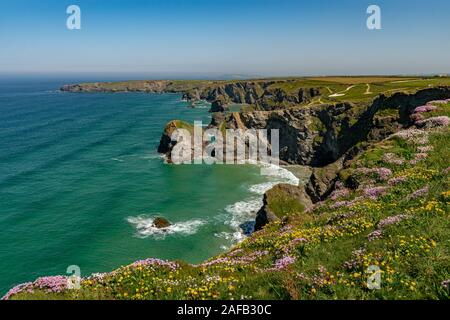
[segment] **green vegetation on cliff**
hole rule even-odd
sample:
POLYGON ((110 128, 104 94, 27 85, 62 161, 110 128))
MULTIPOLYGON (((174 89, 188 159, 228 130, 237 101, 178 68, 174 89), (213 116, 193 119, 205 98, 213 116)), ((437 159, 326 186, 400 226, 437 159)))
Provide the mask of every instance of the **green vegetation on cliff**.
POLYGON ((305 210, 305 206, 298 199, 277 186, 268 191, 266 195, 267 200, 268 204, 268 208, 279 218, 284 218, 290 216, 294 214, 300 214, 305 210))

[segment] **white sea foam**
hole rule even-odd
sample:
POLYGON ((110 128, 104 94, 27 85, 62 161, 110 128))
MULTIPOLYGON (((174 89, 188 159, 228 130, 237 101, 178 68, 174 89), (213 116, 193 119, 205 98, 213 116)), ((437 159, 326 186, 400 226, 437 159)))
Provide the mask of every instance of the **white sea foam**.
POLYGON ((241 241, 249 234, 253 231, 255 218, 258 211, 263 205, 262 195, 276 185, 282 183, 297 185, 299 184, 299 180, 293 173, 286 169, 272 164, 263 164, 259 166, 265 175, 271 180, 266 182, 250 186, 248 190, 256 195, 227 206, 225 210, 228 214, 224 223, 231 227, 233 231, 231 232, 221 232, 215 236, 225 239, 232 245, 241 241))
POLYGON ((211 106, 211 104, 206 102, 201 102, 203 103, 199 103, 195 105, 195 108, 198 109, 209 109, 211 106))
POLYGON ((279 184, 278 180, 274 182, 267 182, 250 186, 249 189, 250 192, 257 194, 262 195, 273 187, 277 184, 279 184))
POLYGON ((153 224, 155 217, 152 217, 145 215, 134 217, 128 217, 127 220, 128 222, 136 227, 136 236, 142 238, 153 237, 159 240, 165 239, 164 238, 169 235, 178 234, 186 236, 191 235, 196 233, 200 227, 206 224, 206 221, 198 219, 191 220, 183 222, 178 222, 173 224, 168 227, 164 228, 156 228, 153 224))
POLYGON ((254 219, 257 212, 262 206, 263 204, 261 197, 253 197, 247 199, 243 201, 240 201, 226 207, 225 211, 231 214, 231 219, 226 223, 235 228, 240 228, 241 224, 247 221, 254 219))
POLYGON ((284 183, 288 184, 297 185, 299 184, 299 180, 293 173, 286 169, 275 165, 262 165, 263 174, 270 177, 274 180, 250 186, 249 190, 250 192, 262 195, 276 185, 280 183, 284 183))
POLYGON ((285 183, 294 185, 298 185, 299 184, 299 180, 293 173, 286 169, 282 167, 272 164, 262 164, 261 167, 262 173, 266 176, 274 177, 278 179, 279 179, 278 183, 285 183))
POLYGON ((237 231, 235 232, 224 232, 216 233, 215 236, 222 239, 227 240, 225 241, 229 244, 227 245, 223 244, 222 246, 221 244, 221 249, 225 250, 230 249, 233 245, 242 241, 245 239, 245 235, 241 232, 237 231))
POLYGON ((144 156, 141 156, 141 159, 148 160, 158 159, 162 159, 164 158, 164 154, 154 153, 149 154, 144 156))
POLYGON ((259 197, 252 197, 235 203, 226 207, 225 210, 227 214, 227 217, 225 221, 225 224, 230 226, 233 231, 229 232, 223 232, 216 234, 216 236, 226 240, 230 245, 230 246, 235 244, 244 240, 246 236, 252 233, 254 228, 254 220, 256 216, 257 211, 262 207, 263 203, 262 199, 259 195, 259 197))
POLYGON ((235 214, 246 212, 252 212, 256 211, 260 208, 262 201, 259 196, 256 198, 250 198, 243 201, 240 201, 226 207, 225 209, 228 213, 235 214))

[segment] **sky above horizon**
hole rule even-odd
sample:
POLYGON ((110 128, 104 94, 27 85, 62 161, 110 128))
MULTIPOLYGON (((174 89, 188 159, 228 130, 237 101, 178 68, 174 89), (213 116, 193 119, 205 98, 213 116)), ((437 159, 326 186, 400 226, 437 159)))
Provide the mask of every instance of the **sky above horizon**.
POLYGON ((312 1, 290 0, 130 0, 83 0, 79 1, 53 0, 0 0, 0 74, 29 73, 111 73, 178 75, 211 74, 236 74, 262 76, 302 75, 369 74, 417 74, 450 73, 450 18, 450 0, 372 0, 316 0, 312 1), (372 4, 380 5, 382 15, 382 30, 367 30, 367 7, 372 4), (73 3, 81 8, 81 30, 68 30, 66 8, 73 3))

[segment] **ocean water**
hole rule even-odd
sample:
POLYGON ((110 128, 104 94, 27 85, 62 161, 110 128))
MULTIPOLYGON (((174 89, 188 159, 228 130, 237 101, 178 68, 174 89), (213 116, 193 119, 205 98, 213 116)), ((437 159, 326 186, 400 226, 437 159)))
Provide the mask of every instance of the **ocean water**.
POLYGON ((63 81, 0 81, 0 296, 12 286, 45 275, 64 275, 68 266, 79 265, 83 277, 95 272, 106 272, 144 258, 180 259, 193 263, 197 263, 223 251, 242 239, 262 201, 262 193, 277 182, 296 182, 294 177, 284 170, 274 170, 273 177, 261 176, 259 167, 248 165, 190 165, 178 166, 165 164, 156 150, 165 123, 173 119, 209 122, 208 103, 193 110, 175 94, 149 94, 135 93, 113 94, 76 94, 58 92, 63 81), (151 227, 154 216, 163 216, 174 224, 165 233, 151 227))

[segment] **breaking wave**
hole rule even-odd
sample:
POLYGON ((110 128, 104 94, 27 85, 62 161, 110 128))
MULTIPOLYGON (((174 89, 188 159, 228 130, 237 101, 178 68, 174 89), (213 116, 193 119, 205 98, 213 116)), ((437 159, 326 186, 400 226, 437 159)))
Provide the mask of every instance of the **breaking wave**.
POLYGON ((134 225, 136 229, 136 236, 140 238, 145 238, 152 237, 159 240, 163 240, 166 236, 171 235, 177 234, 187 236, 195 234, 201 226, 205 225, 206 221, 198 219, 191 220, 183 222, 178 222, 173 224, 168 227, 164 228, 156 228, 153 224, 155 217, 150 217, 146 215, 143 215, 135 217, 128 217, 127 220, 130 224, 134 225))
POLYGON ((243 240, 243 239, 254 231, 254 222, 257 212, 263 205, 263 197, 264 193, 276 185, 282 183, 297 185, 299 184, 299 180, 293 173, 286 169, 275 165, 264 164, 260 165, 262 174, 268 177, 268 182, 252 185, 247 189, 255 196, 251 196, 243 200, 227 206, 225 209, 227 216, 225 223, 231 227, 233 231, 231 232, 223 232, 216 234, 216 236, 224 239, 230 241, 230 245, 233 245, 243 240))

